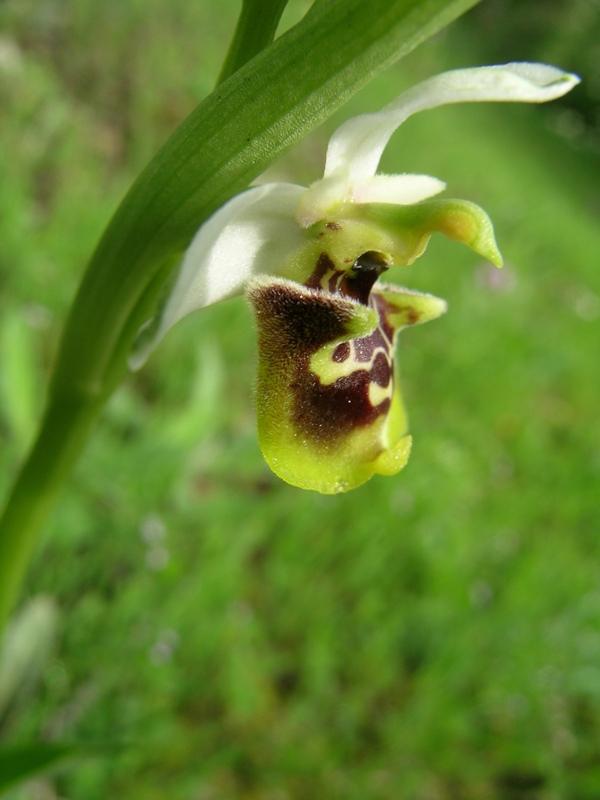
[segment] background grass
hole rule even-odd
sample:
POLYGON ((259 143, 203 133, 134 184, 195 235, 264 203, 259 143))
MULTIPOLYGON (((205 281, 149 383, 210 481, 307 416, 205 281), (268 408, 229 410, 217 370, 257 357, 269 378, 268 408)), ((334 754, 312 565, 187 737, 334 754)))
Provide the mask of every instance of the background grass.
MULTIPOLYGON (((447 67, 542 57, 583 73, 584 87, 562 102, 542 107, 452 107, 422 114, 405 124, 385 154, 384 170, 426 172, 447 180, 450 194, 480 202, 493 217, 507 266, 499 272, 456 244, 435 240, 418 264, 395 275, 398 281, 448 298, 449 315, 401 337, 400 361, 415 445, 408 468, 394 479, 377 478, 346 496, 322 497, 287 487, 269 473, 257 448, 251 394, 256 355, 251 316, 242 299, 232 301, 181 322, 142 372, 130 378, 114 397, 39 547, 24 596, 50 595, 61 613, 53 654, 0 720, 3 741, 68 740, 122 744, 121 756, 80 761, 11 793, 12 800, 230 800, 372 800, 595 800, 600 794, 600 443, 598 362, 600 341, 600 205, 598 12, 584 2, 519 3, 485 0, 484 4, 375 82, 267 176, 306 183, 321 174, 327 137, 340 121, 362 110, 379 108, 402 88, 447 67)), ((236 2, 7 0, 0 8, 0 484, 4 491, 34 430, 60 326, 85 261, 127 185, 166 136, 211 88, 235 22, 236 2)), ((308 4, 295 3, 286 14, 289 25, 308 4)))

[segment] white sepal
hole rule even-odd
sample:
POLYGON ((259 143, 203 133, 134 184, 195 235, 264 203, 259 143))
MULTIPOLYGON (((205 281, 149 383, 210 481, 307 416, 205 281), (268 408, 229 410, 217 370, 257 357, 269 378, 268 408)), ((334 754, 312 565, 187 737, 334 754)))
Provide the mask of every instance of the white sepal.
POLYGON ((542 103, 555 99, 567 93, 579 82, 579 78, 552 66, 534 63, 512 63, 504 65, 455 70, 440 74, 409 89, 379 112, 354 117, 338 128, 329 141, 324 177, 339 173, 345 174, 352 182, 375 174, 382 154, 392 134, 407 118, 416 112, 448 104, 485 101, 542 103))
POLYGON ((417 203, 436 195, 446 188, 446 183, 432 176, 407 174, 389 175, 379 174, 352 183, 352 192, 351 201, 358 204, 375 203, 383 203, 401 205, 409 205, 417 203))
POLYGON ((303 187, 287 183, 270 183, 255 187, 234 197, 209 218, 197 231, 183 258, 177 278, 155 328, 155 333, 140 344, 130 359, 130 367, 135 370, 141 367, 150 353, 171 327, 184 317, 201 308, 242 293, 248 280, 255 274, 277 274, 290 255, 300 248, 306 241, 304 233, 295 220, 295 213, 301 195, 307 190, 303 187))

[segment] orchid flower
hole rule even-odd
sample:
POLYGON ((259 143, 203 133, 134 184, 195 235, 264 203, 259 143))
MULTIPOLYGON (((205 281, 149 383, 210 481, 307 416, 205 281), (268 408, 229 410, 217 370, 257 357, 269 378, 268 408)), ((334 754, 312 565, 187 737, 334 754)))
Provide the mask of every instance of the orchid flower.
POLYGON ((392 476, 405 466, 412 446, 393 357, 397 334, 404 327, 433 319, 445 312, 446 302, 430 295, 376 281, 391 266, 411 265, 423 252, 434 231, 464 243, 499 267, 502 262, 486 212, 466 200, 430 199, 445 188, 444 182, 426 175, 376 175, 379 160, 393 132, 413 113, 446 104, 485 101, 545 102, 563 96, 579 82, 578 77, 544 64, 517 63, 442 73, 406 91, 379 112, 357 116, 341 125, 329 141, 324 177, 308 188, 287 183, 272 183, 253 187, 230 200, 199 228, 183 258, 179 274, 162 310, 141 334, 131 361, 132 369, 141 366, 149 352, 176 322, 195 310, 246 291, 257 321, 259 358, 256 402, 260 448, 272 470, 290 484, 324 493, 342 492, 360 485, 376 473, 392 476))

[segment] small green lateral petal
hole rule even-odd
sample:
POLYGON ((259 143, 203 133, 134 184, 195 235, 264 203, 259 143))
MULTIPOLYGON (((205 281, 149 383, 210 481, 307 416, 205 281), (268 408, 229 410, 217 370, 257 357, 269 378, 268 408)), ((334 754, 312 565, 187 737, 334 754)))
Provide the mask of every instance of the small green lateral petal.
MULTIPOLYGON (((373 305, 377 309, 382 333, 392 342, 392 353, 399 332, 402 328, 433 320, 447 311, 447 302, 432 295, 389 284, 376 284, 371 295, 373 305)), ((393 393, 383 432, 384 450, 373 464, 373 471, 378 474, 393 475, 403 468, 409 456, 412 440, 407 434, 408 423, 401 392, 397 365, 394 370, 393 393)))
POLYGON ((440 232, 452 240, 464 243, 480 255, 501 268, 502 258, 496 243, 492 223, 485 211, 475 204, 465 200, 449 199, 428 200, 409 206, 397 206, 389 204, 345 205, 339 214, 370 222, 388 235, 395 242, 391 253, 395 266, 411 265, 424 252, 432 233, 440 232))
POLYGON ((433 295, 390 284, 377 284, 373 292, 373 296, 384 301, 386 305, 385 312, 385 318, 396 332, 410 325, 420 324, 437 318, 447 311, 447 302, 433 295))

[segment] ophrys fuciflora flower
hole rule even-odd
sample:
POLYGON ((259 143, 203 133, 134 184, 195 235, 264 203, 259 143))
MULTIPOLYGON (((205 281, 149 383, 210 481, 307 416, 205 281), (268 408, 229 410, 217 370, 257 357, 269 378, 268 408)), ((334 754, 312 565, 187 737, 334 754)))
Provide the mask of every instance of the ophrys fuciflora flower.
POLYGON ((141 334, 130 364, 136 369, 173 324, 197 309, 246 291, 257 322, 259 359, 256 402, 260 448, 272 470, 290 484, 324 493, 342 492, 362 484, 374 474, 393 475, 405 466, 411 445, 395 359, 396 337, 402 328, 434 319, 447 310, 444 300, 378 280, 391 267, 411 265, 423 252, 432 233, 440 232, 471 247, 474 251, 501 267, 491 222, 483 210, 466 200, 430 199, 445 188, 445 183, 427 175, 376 175, 382 153, 394 130, 413 113, 449 103, 489 101, 544 102, 560 97, 576 85, 578 78, 549 65, 518 63, 445 72, 408 90, 378 113, 361 115, 344 123, 333 135, 328 146, 324 177, 308 188, 286 183, 272 183, 254 187, 232 199, 200 227, 186 252, 172 290, 159 314, 141 334))

